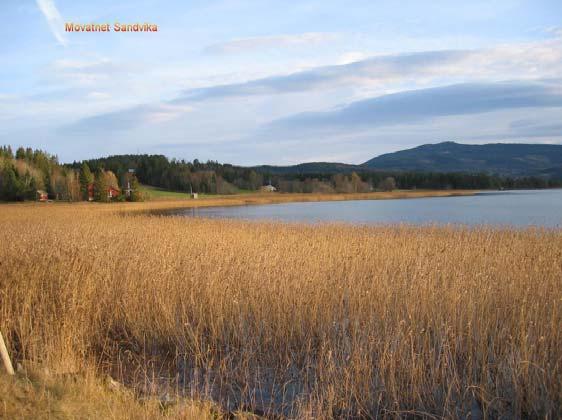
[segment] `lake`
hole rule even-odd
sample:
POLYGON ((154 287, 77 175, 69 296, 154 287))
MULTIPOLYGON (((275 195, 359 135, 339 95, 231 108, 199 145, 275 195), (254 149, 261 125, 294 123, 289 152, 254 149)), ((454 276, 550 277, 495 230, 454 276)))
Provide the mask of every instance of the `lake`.
POLYGON ((188 216, 222 218, 232 218, 252 220, 273 220, 287 222, 304 222, 308 223, 327 222, 342 222, 358 224, 404 223, 413 224, 451 224, 513 226, 522 227, 529 226, 562 227, 562 189, 529 190, 482 192, 472 196, 379 200, 367 200, 291 203, 186 209, 174 213, 188 216))

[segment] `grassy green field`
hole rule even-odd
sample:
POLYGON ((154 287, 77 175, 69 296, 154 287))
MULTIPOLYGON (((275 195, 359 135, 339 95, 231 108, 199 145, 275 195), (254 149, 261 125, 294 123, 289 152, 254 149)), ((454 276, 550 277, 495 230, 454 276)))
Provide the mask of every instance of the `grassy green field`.
POLYGON ((142 193, 145 194, 148 199, 188 199, 190 198, 189 194, 182 192, 177 192, 165 190, 161 188, 146 185, 142 185, 141 188, 142 193))
MULTIPOLYGON (((148 200, 165 200, 190 199, 190 195, 188 193, 172 191, 167 190, 157 187, 146 185, 142 185, 141 190, 146 196, 148 200)), ((248 190, 244 189, 238 189, 236 194, 258 194, 259 191, 248 190)), ((224 196, 226 195, 214 194, 210 194, 200 193, 199 197, 203 198, 206 197, 211 197, 215 198, 224 196)))
MULTIPOLYGON (((309 193, 265 193, 261 191, 238 189, 235 194, 214 194, 198 193, 200 199, 205 198, 214 200, 225 198, 231 200, 241 196, 268 198, 266 201, 282 202, 301 201, 323 201, 336 199, 337 200, 343 199, 347 200, 352 199, 373 199, 396 198, 413 198, 418 197, 441 196, 470 195, 474 194, 474 191, 466 190, 396 190, 392 192, 379 192, 346 194, 338 193, 327 194, 309 193)), ((140 188, 145 197, 149 201, 167 201, 190 200, 191 198, 189 193, 166 190, 162 188, 146 185, 141 185, 140 188)))

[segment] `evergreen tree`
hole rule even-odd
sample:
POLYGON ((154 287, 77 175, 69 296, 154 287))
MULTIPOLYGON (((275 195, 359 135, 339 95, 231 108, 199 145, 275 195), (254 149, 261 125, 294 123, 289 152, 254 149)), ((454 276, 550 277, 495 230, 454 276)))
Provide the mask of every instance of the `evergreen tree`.
POLYGON ((55 192, 55 188, 54 190, 52 181, 51 177, 51 174, 49 170, 45 170, 47 171, 44 171, 44 178, 43 176, 44 181, 45 189, 49 197, 50 198, 51 198, 56 195, 55 192))
POLYGON ((15 159, 25 160, 25 149, 23 147, 19 147, 16 152, 15 159))
POLYGON ((12 165, 5 167, 1 174, 0 180, 0 199, 8 201, 24 200, 24 195, 23 186, 18 178, 14 167, 12 165))
POLYGON ((88 186, 94 183, 94 176, 91 171, 87 163, 84 162, 80 170, 79 180, 80 184, 80 189, 83 200, 89 200, 88 192, 88 186))
POLYGON ((20 184, 23 195, 25 199, 30 200, 34 200, 36 197, 37 187, 36 182, 31 173, 27 170, 23 179, 20 179, 20 184))
POLYGON ((11 146, 7 145, 9 146, 4 146, 0 147, 0 157, 2 157, 8 159, 12 159, 14 158, 11 146))
POLYGON ((98 169, 95 176, 94 185, 94 200, 102 202, 109 202, 108 191, 108 186, 106 177, 104 172, 102 169, 98 169))

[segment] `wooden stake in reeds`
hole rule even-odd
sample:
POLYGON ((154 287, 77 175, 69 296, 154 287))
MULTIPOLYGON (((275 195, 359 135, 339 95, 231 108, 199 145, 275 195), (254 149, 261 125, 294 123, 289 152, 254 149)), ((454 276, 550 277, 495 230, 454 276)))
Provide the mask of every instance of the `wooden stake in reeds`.
POLYGON ((9 375, 14 375, 14 370, 9 356, 8 351, 6 346, 1 331, 0 333, 0 355, 2 359, 4 366, 6 370, 9 375))

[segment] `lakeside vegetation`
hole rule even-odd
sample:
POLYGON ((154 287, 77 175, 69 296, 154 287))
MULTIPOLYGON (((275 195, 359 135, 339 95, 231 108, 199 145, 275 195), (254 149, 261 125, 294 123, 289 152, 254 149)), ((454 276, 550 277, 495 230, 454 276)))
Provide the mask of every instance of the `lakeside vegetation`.
MULTIPOLYGON (((108 374, 132 392, 124 404, 114 406, 113 418, 131 418, 139 409, 134 400, 173 401, 176 408, 186 398, 213 402, 218 414, 242 409, 268 415, 283 414, 301 418, 360 417, 454 417, 555 418, 562 406, 562 295, 562 234, 559 230, 432 227, 354 227, 338 225, 303 226, 298 224, 256 223, 148 215, 146 211, 175 207, 214 205, 260 198, 239 196, 230 198, 109 205, 61 204, 53 207, 34 204, 4 205, 0 213, 0 327, 15 363, 47 367, 53 376, 75 378, 92 371, 94 387, 108 374)), ((4 406, 9 408, 17 382, 2 385, 4 406)), ((164 402, 150 408, 165 414, 164 402)), ((112 399, 92 403, 112 405, 112 399)), ((86 400, 89 394, 76 391, 86 400)))
MULTIPOLYGON (((481 173, 394 171, 382 171, 363 167, 337 168, 330 164, 330 170, 322 165, 307 165, 308 169, 304 172, 297 166, 279 171, 280 168, 265 166, 251 168, 219 163, 215 161, 200 162, 196 159, 192 162, 181 160, 169 159, 162 155, 121 155, 85 161, 92 168, 104 168, 112 171, 118 175, 124 173, 130 168, 134 168, 140 182, 168 190, 217 194, 229 194, 244 190, 254 191, 266 184, 270 183, 282 192, 301 193, 354 193, 388 189, 387 179, 393 178, 393 187, 400 189, 503 189, 546 188, 562 186, 562 180, 531 176, 509 177, 481 173)), ((78 168, 81 163, 76 161, 72 166, 78 168)))
POLYGON ((203 163, 196 159, 192 162, 167 158, 161 155, 123 155, 77 162, 65 165, 59 163, 57 157, 41 150, 19 147, 14 154, 10 146, 1 146, 0 151, 0 201, 44 200, 79 201, 141 201, 152 198, 161 199, 181 198, 190 193, 217 195, 225 195, 256 192, 265 187, 286 193, 328 194, 339 193, 365 193, 374 191, 411 190, 419 189, 432 190, 551 188, 562 186, 562 180, 533 177, 508 178, 479 173, 392 172, 361 169, 345 172, 313 172, 289 172, 276 172, 274 167, 247 168, 210 161, 203 163))

